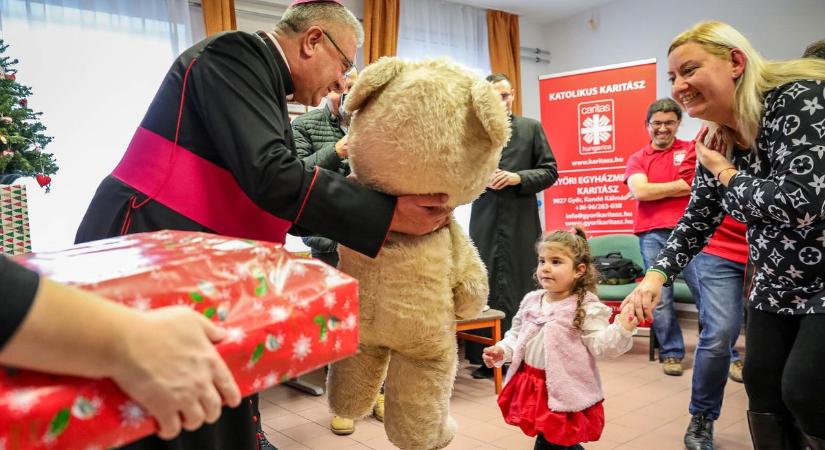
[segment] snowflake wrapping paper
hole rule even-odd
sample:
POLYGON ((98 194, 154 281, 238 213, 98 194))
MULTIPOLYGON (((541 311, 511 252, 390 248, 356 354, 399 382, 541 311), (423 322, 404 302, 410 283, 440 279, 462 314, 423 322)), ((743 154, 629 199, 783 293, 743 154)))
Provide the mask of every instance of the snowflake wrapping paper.
MULTIPOLYGON (((202 233, 162 231, 131 235, 84 244, 59 252, 38 253, 17 257, 17 261, 55 280, 89 290, 134 308, 147 309, 171 305, 187 305, 228 329, 229 337, 215 346, 229 366, 243 394, 257 392, 355 353, 357 349, 357 281, 318 261, 293 257, 278 244, 241 240, 202 233)), ((55 449, 102 450, 123 445, 156 431, 155 421, 120 391, 111 381, 49 375, 29 371, 0 369, 0 450, 55 449)))

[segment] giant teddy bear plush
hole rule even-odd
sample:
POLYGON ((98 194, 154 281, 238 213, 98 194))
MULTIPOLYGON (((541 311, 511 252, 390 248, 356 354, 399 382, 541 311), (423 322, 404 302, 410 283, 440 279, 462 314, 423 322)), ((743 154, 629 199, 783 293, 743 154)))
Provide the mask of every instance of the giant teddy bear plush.
MULTIPOLYGON (((359 354, 333 365, 327 381, 331 411, 342 417, 356 419, 369 413, 381 385, 385 381, 385 427, 389 440, 401 449, 438 449, 451 442, 457 426, 449 415, 449 402, 457 366, 455 319, 477 317, 485 306, 488 290, 486 271, 472 242, 453 218, 447 226, 422 237, 390 233, 377 258, 371 259, 341 245, 339 269, 359 280, 360 315, 359 354)), ((348 137, 350 164, 356 179, 364 185, 394 195, 447 193, 451 207, 472 202, 483 191, 500 158, 501 150, 510 136, 509 120, 499 96, 489 83, 464 68, 445 59, 408 62, 394 58, 384 58, 364 69, 344 104, 353 115, 348 137)))

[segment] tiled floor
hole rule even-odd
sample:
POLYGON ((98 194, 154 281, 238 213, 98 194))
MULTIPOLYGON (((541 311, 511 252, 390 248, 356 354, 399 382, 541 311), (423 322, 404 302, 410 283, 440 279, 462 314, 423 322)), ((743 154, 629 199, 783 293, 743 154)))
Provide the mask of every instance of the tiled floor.
MULTIPOLYGON (((636 337, 633 349, 618 359, 599 363, 605 394, 606 426, 600 441, 584 444, 585 449, 660 450, 683 449, 682 438, 690 417, 687 411, 690 393, 692 370, 687 369, 681 378, 663 375, 659 364, 647 360, 648 338, 636 337)), ((325 396, 314 397, 280 385, 264 393, 261 404, 263 424, 271 441, 281 450, 306 449, 395 449, 386 437, 381 423, 372 418, 357 423, 356 432, 349 436, 334 436, 328 429, 330 416, 325 396)), ((459 371, 451 403, 453 415, 459 424, 459 433, 447 449, 533 449, 533 439, 525 436, 515 428, 504 423, 497 408, 492 380, 473 380, 465 363, 459 371)), ((751 449, 745 413, 747 402, 743 384, 728 382, 721 416, 715 424, 715 449, 720 450, 738 450, 751 449)), ((695 322, 685 321, 683 327, 687 350, 691 355, 697 339, 695 322)), ((309 380, 321 382, 324 373, 320 371, 308 376, 309 380)), ((685 366, 692 366, 692 356, 685 358, 685 366)), ((740 338, 739 346, 743 344, 744 338, 740 338)))

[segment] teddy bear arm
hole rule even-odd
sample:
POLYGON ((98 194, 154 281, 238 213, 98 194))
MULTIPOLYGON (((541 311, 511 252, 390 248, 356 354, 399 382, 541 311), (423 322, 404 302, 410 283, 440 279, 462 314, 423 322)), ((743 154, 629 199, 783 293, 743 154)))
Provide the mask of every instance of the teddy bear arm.
POLYGON ((487 302, 489 289, 486 269, 475 247, 462 231, 458 233, 453 233, 453 242, 456 267, 453 289, 456 318, 461 319, 475 318, 481 313, 487 302))

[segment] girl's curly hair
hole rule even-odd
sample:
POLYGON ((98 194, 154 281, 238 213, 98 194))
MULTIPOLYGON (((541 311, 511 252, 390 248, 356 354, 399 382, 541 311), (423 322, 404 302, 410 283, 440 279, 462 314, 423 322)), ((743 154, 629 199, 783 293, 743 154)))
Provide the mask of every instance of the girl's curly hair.
POLYGON ((579 225, 569 231, 559 230, 546 233, 538 241, 536 247, 537 252, 544 248, 553 247, 562 247, 573 261, 576 268, 580 263, 585 265, 585 273, 576 279, 572 290, 577 296, 577 309, 573 325, 575 329, 581 330, 585 315, 583 301, 587 291, 595 293, 598 280, 598 274, 594 266, 586 234, 579 225))

